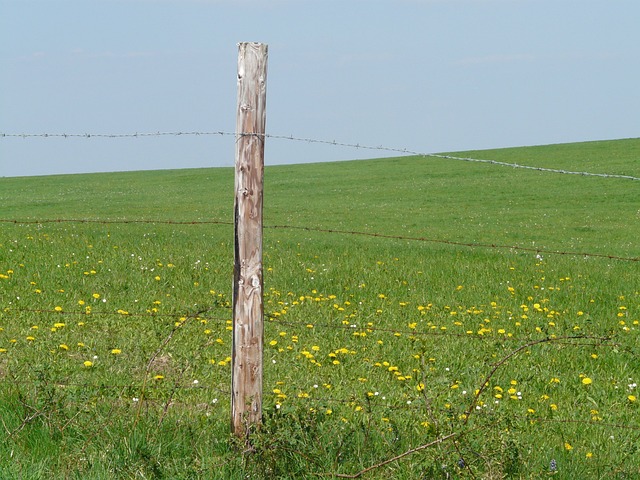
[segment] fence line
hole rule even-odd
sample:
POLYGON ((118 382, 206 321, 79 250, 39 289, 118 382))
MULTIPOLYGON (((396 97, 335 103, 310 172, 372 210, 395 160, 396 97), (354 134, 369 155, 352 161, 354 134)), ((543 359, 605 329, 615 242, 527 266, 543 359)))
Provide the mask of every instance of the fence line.
MULTIPOLYGON (((487 426, 468 427, 469 419, 481 415, 475 408, 481 395, 485 394, 492 376, 514 356, 526 348, 548 342, 565 346, 608 348, 621 346, 611 337, 597 337, 581 335, 554 338, 549 336, 535 340, 493 334, 487 335, 445 332, 403 330, 353 325, 342 325, 312 321, 296 322, 270 317, 268 322, 284 325, 305 327, 312 323, 313 327, 341 330, 346 333, 352 331, 377 331, 391 334, 445 336, 495 341, 513 341, 526 342, 493 365, 476 392, 472 397, 459 431, 441 435, 432 441, 411 449, 353 474, 333 474, 340 478, 358 478, 369 472, 439 443, 447 441, 457 442, 469 431, 487 426)), ((217 307, 213 306, 207 309, 188 313, 141 313, 66 311, 8 308, 4 309, 5 315, 20 312, 45 313, 61 315, 97 315, 186 318, 174 326, 148 361, 141 384, 119 385, 98 385, 49 381, 46 384, 68 387, 123 390, 116 400, 123 401, 125 390, 140 392, 138 398, 131 399, 137 406, 136 423, 144 405, 165 408, 160 423, 171 405, 183 403, 174 400, 173 395, 175 391, 209 392, 226 395, 230 393, 216 386, 185 384, 181 373, 179 381, 153 385, 150 380, 150 364, 167 346, 186 321, 201 318, 224 321, 228 318, 205 316, 217 307), (171 392, 168 399, 146 395, 147 391, 154 391, 164 389, 171 392)), ((640 259, 606 254, 552 251, 534 248, 491 244, 472 243, 364 232, 284 225, 271 225, 263 228, 296 230, 345 235, 357 235, 396 240, 417 241, 446 244, 455 246, 518 250, 540 254, 594 257, 636 262, 640 259)), ((482 160, 421 153, 383 147, 371 147, 309 139, 271 136, 284 139, 397 152, 456 160, 479 162, 555 173, 639 180, 640 178, 622 175, 594 174, 586 172, 575 172, 526 166, 490 160, 482 160)), ((214 220, 206 221, 142 220, 85 220, 62 219, 24 221, 5 219, 0 219, 0 223, 27 224, 58 223, 199 225, 209 224, 231 226, 232 222, 214 220)), ((510 417, 525 419, 530 422, 551 423, 575 423, 610 429, 640 430, 640 426, 571 419, 541 418, 514 414, 510 417)), ((411 398, 411 404, 400 404, 391 400, 373 399, 367 413, 372 414, 375 409, 402 409, 413 410, 423 408, 426 400, 421 398, 411 398)), ((155 134, 85 135, 58 135, 64 138, 74 136, 90 138, 94 136, 109 138, 170 135, 202 135, 208 133, 196 132, 161 133, 155 134)), ((338 403, 348 404, 358 401, 356 397, 346 398, 312 397, 295 401, 310 405, 338 403)), ((22 425, 12 431, 5 427, 10 437, 22 429, 33 417, 24 420, 22 425)), ((17 381, 13 382, 20 385, 37 385, 37 382, 17 381)), ((208 403, 197 404, 197 407, 213 408, 209 398, 208 403)), ((236 135, 219 131, 211 135, 236 135)), ((34 416, 42 414, 33 406, 34 416)), ((633 355, 638 355, 628 349, 623 349, 633 355)), ((461 454, 462 465, 467 465, 461 454)), ((51 136, 45 134, 29 136, 51 136)))
MULTIPOLYGON (((141 384, 118 384, 65 382, 66 381, 47 380, 47 384, 65 388, 74 387, 86 390, 92 389, 99 390, 140 390, 144 388, 148 390, 158 390, 162 389, 169 390, 196 391, 212 391, 226 396, 231 392, 217 387, 198 384, 181 384, 177 383, 146 385, 146 388, 141 384)), ((531 422, 566 424, 584 424, 598 427, 628 430, 640 430, 640 425, 622 424, 591 420, 581 420, 573 418, 549 418, 526 415, 513 414, 512 418, 519 418, 531 422)), ((367 398, 367 404, 371 410, 375 408, 383 408, 387 410, 416 410, 423 408, 424 398, 414 398, 410 404, 392 404, 378 397, 367 398)), ((296 401, 314 404, 351 404, 358 401, 355 397, 346 398, 309 396, 296 399, 296 401)), ((32 386, 40 384, 40 382, 15 379, 11 378, 9 382, 13 385, 26 386, 32 386)), ((157 399, 148 396, 143 398, 134 397, 134 401, 158 403, 157 399)), ((171 398, 171 404, 181 403, 191 405, 184 402, 177 402, 171 398)), ((207 407, 216 404, 214 403, 208 403, 207 407)), ((475 417, 481 413, 474 412, 475 417)))
MULTIPOLYGON (((266 313, 268 323, 294 327, 300 327, 306 329, 315 328, 339 330, 347 332, 360 332, 364 331, 368 333, 379 332, 405 336, 424 336, 465 338, 477 340, 495 341, 497 337, 500 341, 519 342, 530 340, 524 338, 502 334, 479 334, 474 331, 470 333, 459 333, 440 331, 433 329, 424 331, 412 329, 383 328, 365 325, 349 324, 335 324, 311 320, 299 321, 284 320, 266 313)), ((158 313, 122 313, 115 311, 110 312, 106 311, 87 312, 83 310, 77 311, 60 311, 49 309, 37 309, 15 308, 8 307, 3 310, 4 314, 19 313, 29 313, 92 317, 99 316, 166 318, 192 318, 202 320, 225 322, 230 320, 229 316, 221 317, 203 316, 204 310, 198 313, 187 314, 179 313, 162 314, 158 313)), ((572 340, 580 340, 580 343, 573 342, 567 343, 573 346, 589 346, 619 348, 621 344, 612 341, 613 337, 594 337, 586 335, 576 335, 571 337, 572 340)), ((542 341, 552 341, 556 344, 567 344, 558 338, 546 336, 542 341)), ((184 321, 172 327, 171 337, 179 329, 183 327, 184 321)), ((216 307, 212 307, 205 311, 212 311, 216 307)))
POLYGON ((226 320, 229 318, 202 316, 202 313, 213 310, 215 307, 210 308, 203 312, 190 313, 178 312, 161 314, 163 313, 130 313, 99 311, 92 311, 88 312, 84 310, 78 311, 70 311, 47 309, 38 309, 16 308, 7 307, 1 311, 8 313, 14 312, 25 313, 42 313, 60 315, 73 315, 96 316, 107 315, 131 317, 158 317, 171 318, 190 317, 211 320, 226 320))
POLYGON ((199 225, 216 224, 233 226, 233 222, 229 221, 220 221, 216 220, 204 221, 185 221, 163 220, 148 220, 144 219, 124 220, 110 220, 88 219, 50 219, 28 220, 4 219, 0 219, 0 223, 27 224, 65 223, 94 224, 102 224, 106 225, 115 224, 157 224, 180 225, 199 225))
MULTIPOLYGON (((640 257, 625 257, 611 254, 569 251, 550 250, 539 248, 490 243, 467 242, 398 235, 384 234, 367 232, 287 225, 263 225, 263 229, 285 229, 334 234, 363 236, 396 240, 415 241, 427 243, 433 243, 472 248, 480 248, 531 252, 537 254, 589 257, 632 262, 640 262, 640 257)), ((0 219, 0 223, 25 224, 25 225, 55 223, 102 224, 106 225, 117 224, 155 224, 178 225, 221 225, 232 226, 233 222, 216 220, 190 221, 158 220, 108 220, 86 219, 48 219, 32 220, 0 219)))
MULTIPOLYGON (((187 384, 181 384, 177 382, 172 382, 165 384, 160 383, 143 385, 142 383, 138 384, 119 384, 70 382, 61 380, 49 379, 46 383, 60 387, 75 387, 85 389, 124 390, 128 389, 133 390, 141 390, 145 388, 149 390, 169 389, 182 390, 186 391, 193 390, 212 391, 223 394, 227 394, 231 392, 211 385, 204 385, 200 383, 195 384, 191 383, 187 384)), ((38 381, 33 381, 11 378, 10 381, 12 385, 32 386, 41 383, 38 381)))
POLYGON ((30 133, 0 133, 0 138, 88 138, 105 138, 109 139, 175 136, 258 136, 263 138, 329 145, 333 146, 389 152, 415 156, 437 158, 451 160, 490 164, 500 166, 531 170, 550 173, 634 180, 640 180, 640 177, 630 175, 598 173, 532 166, 487 159, 479 159, 475 158, 423 152, 406 148, 391 147, 382 145, 374 146, 358 143, 340 142, 328 140, 271 134, 240 133, 221 131, 192 131, 188 132, 177 131, 173 132, 146 132, 124 133, 30 133))
POLYGON ((501 249, 505 249, 527 251, 539 254, 562 255, 592 257, 599 257, 627 261, 640 261, 640 257, 621 257, 613 255, 581 252, 560 251, 548 250, 530 247, 523 247, 515 245, 504 245, 494 244, 472 243, 446 240, 432 239, 424 237, 414 237, 363 232, 309 227, 283 226, 265 226, 265 228, 284 229, 294 229, 327 233, 346 234, 366 236, 398 240, 418 241, 432 243, 437 243, 457 246, 501 249))

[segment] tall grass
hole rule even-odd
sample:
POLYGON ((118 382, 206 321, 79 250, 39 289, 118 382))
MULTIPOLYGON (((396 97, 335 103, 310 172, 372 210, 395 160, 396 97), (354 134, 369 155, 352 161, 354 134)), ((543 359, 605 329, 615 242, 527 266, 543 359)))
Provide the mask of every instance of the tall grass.
MULTIPOLYGON (((340 163, 269 167, 265 171, 265 369, 264 423, 245 445, 230 438, 230 389, 233 170, 209 169, 0 179, 1 217, 7 219, 0 232, 0 430, 0 478, 306 478, 346 476, 409 478, 634 478, 640 474, 638 407, 640 275, 637 262, 612 257, 638 258, 640 188, 631 180, 563 175, 430 158, 409 157, 340 163), (96 222, 43 222, 49 219, 100 220, 96 222)), ((465 153, 470 156, 549 167, 640 176, 639 139, 465 153)))

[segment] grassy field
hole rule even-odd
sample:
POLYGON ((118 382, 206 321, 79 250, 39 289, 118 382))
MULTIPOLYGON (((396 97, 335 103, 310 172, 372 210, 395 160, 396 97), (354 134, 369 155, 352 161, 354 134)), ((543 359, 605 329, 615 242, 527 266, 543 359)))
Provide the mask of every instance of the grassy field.
MULTIPOLYGON (((640 474, 640 405, 637 383, 640 379, 640 184, 635 180, 568 175, 433 158, 407 157, 364 161, 269 167, 265 169, 264 298, 265 313, 264 422, 245 444, 230 436, 231 285, 233 262, 233 169, 205 169, 0 179, 0 479, 76 479, 392 478, 638 478, 640 474)), ((463 156, 552 168, 640 176, 640 139, 459 153, 463 156)))

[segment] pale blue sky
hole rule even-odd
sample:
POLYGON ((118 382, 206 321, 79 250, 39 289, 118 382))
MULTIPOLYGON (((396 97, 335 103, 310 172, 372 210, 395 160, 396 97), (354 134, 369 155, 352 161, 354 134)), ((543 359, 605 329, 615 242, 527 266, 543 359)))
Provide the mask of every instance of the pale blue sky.
MULTIPOLYGON (((237 42, 257 41, 269 44, 267 91, 267 133, 407 149, 426 153, 634 137, 640 136, 640 0, 295 0, 0 0, 0 133, 125 133, 167 131, 231 131, 235 130, 237 42)), ((0 176, 220 166, 234 165, 234 137, 154 137, 146 139, 84 139, 0 138, 0 176)), ((389 156, 385 152, 351 149, 268 138, 265 161, 267 165, 389 156)))

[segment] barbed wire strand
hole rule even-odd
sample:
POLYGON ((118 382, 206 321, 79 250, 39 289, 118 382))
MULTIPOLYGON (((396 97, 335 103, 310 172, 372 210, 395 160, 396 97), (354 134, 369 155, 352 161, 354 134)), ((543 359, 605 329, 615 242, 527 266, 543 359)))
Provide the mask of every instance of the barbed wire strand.
MULTIPOLYGON (((422 237, 416 237, 368 232, 286 225, 264 225, 263 229, 287 229, 334 234, 364 236, 387 239, 425 242, 472 248, 505 249, 516 251, 532 252, 537 254, 575 256, 602 258, 613 260, 640 262, 640 257, 627 257, 610 254, 569 251, 552 250, 514 245, 510 245, 455 241, 422 237)), ((34 224, 62 223, 97 224, 109 225, 114 224, 155 224, 178 225, 219 225, 232 226, 234 222, 228 221, 211 220, 195 221, 153 220, 108 220, 86 219, 48 219, 32 220, 0 219, 0 223, 10 223, 18 225, 23 224, 27 225, 34 224)))
POLYGON ((640 257, 620 257, 613 255, 592 253, 549 250, 531 247, 523 247, 515 245, 509 245, 491 244, 434 239, 430 239, 425 237, 414 237, 364 232, 308 227, 289 226, 283 225, 276 225, 272 226, 264 226, 264 228, 285 229, 293 229, 318 232, 344 234, 368 236, 373 237, 400 240, 419 241, 433 243, 438 243, 456 246, 502 249, 506 249, 520 251, 527 251, 539 254, 564 255, 574 256, 595 257, 629 261, 640 261, 640 257))
POLYGON ((233 226, 235 222, 229 221, 210 220, 192 221, 160 220, 142 219, 130 219, 112 220, 90 219, 40 219, 32 220, 0 219, 0 223, 26 224, 24 225, 33 224, 62 223, 97 224, 102 224, 106 225, 117 224, 155 224, 178 225, 222 225, 233 226))
POLYGON ((542 172, 608 178, 635 180, 640 180, 640 177, 629 175, 586 172, 534 166, 501 161, 423 152, 406 148, 382 146, 374 146, 358 143, 341 142, 319 139, 272 134, 240 133, 221 131, 157 132, 115 133, 34 133, 0 133, 0 138, 88 138, 106 138, 110 139, 127 138, 161 137, 166 136, 232 136, 236 137, 247 136, 258 136, 263 138, 329 145, 333 146, 360 149, 383 151, 408 155, 437 158, 449 160, 483 163, 500 166, 532 170, 542 172))
MULTIPOLYGON (((298 327, 308 330, 319 328, 353 333, 371 333, 378 332, 397 336, 420 337, 428 336, 437 337, 464 338, 474 340, 494 341, 498 339, 502 342, 516 342, 531 341, 531 339, 506 334, 481 334, 476 331, 460 333, 456 332, 429 330, 405 329, 377 327, 352 323, 348 325, 342 323, 335 324, 308 319, 303 321, 287 320, 265 313, 265 325, 274 324, 292 327, 298 327)), ((231 315, 216 317, 202 315, 202 313, 213 311, 216 307, 211 307, 195 313, 170 313, 162 314, 153 312, 141 313, 124 313, 109 311, 93 311, 89 312, 81 310, 71 311, 44 309, 22 308, 14 308, 8 307, 2 310, 4 314, 18 314, 22 313, 51 314, 57 316, 82 316, 86 317, 101 316, 162 318, 192 318, 209 321, 226 322, 230 321, 231 315)), ((604 338, 585 335, 572 336, 573 339, 581 339, 580 345, 586 346, 620 348, 621 344, 613 341, 611 337, 604 338)), ((183 326, 184 320, 172 328, 172 336, 178 328, 183 326)), ((554 338, 554 344, 563 344, 562 339, 554 338)), ((574 341, 571 345, 578 345, 574 341)), ((217 307, 223 309, 226 307, 217 307)))

